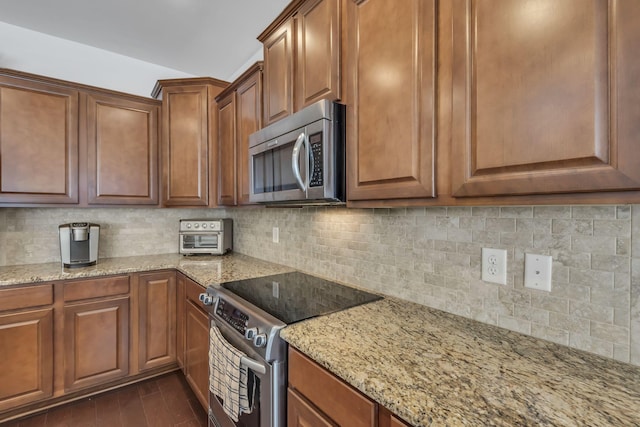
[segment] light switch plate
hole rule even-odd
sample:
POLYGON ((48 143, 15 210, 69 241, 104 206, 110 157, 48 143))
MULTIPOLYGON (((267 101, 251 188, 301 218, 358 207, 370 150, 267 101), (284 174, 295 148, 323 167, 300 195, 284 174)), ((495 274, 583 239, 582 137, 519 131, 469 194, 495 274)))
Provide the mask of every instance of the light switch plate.
POLYGON ((552 257, 550 256, 533 254, 525 254, 525 272, 524 287, 534 289, 550 292, 551 290, 552 264, 552 257))
POLYGON ((506 285, 507 271, 507 251, 503 249, 482 248, 482 280, 484 281, 506 285))

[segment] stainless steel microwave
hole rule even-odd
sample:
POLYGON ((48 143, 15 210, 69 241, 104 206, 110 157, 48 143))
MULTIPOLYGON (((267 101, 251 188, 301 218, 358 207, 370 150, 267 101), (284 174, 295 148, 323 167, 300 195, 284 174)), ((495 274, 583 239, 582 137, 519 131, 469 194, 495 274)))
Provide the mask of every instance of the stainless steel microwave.
POLYGON ((249 143, 250 201, 267 204, 341 204, 345 202, 345 106, 328 100, 321 100, 258 131, 250 136, 249 143))

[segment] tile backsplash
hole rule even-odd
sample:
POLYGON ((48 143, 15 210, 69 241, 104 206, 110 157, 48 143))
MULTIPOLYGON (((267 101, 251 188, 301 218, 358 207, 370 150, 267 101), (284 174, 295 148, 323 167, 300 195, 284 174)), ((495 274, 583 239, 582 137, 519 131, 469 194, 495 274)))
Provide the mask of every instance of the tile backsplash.
POLYGON ((640 205, 600 206, 448 207, 393 209, 293 208, 263 209, 48 209, 0 209, 0 265, 59 261, 57 224, 84 220, 101 224, 100 257, 125 256, 177 252, 177 219, 191 217, 232 217, 234 221, 234 248, 236 252, 283 264, 314 274, 371 289, 460 315, 640 366, 640 205), (531 290, 523 287, 524 253, 551 255, 553 259, 552 292, 531 290), (506 249, 508 255, 507 286, 481 282, 481 247, 506 249), (279 243, 272 243, 272 227, 279 227, 279 243))

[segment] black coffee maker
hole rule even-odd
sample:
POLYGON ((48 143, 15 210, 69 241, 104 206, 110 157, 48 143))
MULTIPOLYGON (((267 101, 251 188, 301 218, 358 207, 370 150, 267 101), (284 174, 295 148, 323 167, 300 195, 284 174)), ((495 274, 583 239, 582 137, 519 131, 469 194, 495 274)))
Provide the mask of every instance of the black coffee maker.
POLYGON ((76 222, 72 223, 59 225, 59 234, 62 266, 71 268, 95 265, 97 261, 98 255, 99 230, 100 225, 86 222, 76 222))

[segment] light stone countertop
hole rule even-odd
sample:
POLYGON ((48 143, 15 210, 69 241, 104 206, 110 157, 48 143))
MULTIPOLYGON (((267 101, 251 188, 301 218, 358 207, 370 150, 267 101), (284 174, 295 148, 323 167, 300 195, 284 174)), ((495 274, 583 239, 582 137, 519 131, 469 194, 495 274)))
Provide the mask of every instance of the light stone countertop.
POLYGON ((282 273, 294 270, 293 269, 240 254, 231 253, 223 256, 196 256, 186 257, 179 254, 169 254, 99 259, 96 266, 73 268, 62 268, 61 263, 26 264, 0 267, 0 287, 12 285, 94 277, 107 275, 120 274, 166 269, 177 269, 203 286, 231 281, 282 273))
POLYGON ((640 426, 640 368, 446 313, 409 302, 387 298, 344 311, 294 324, 284 329, 280 335, 292 345, 394 413, 415 426, 640 426))

